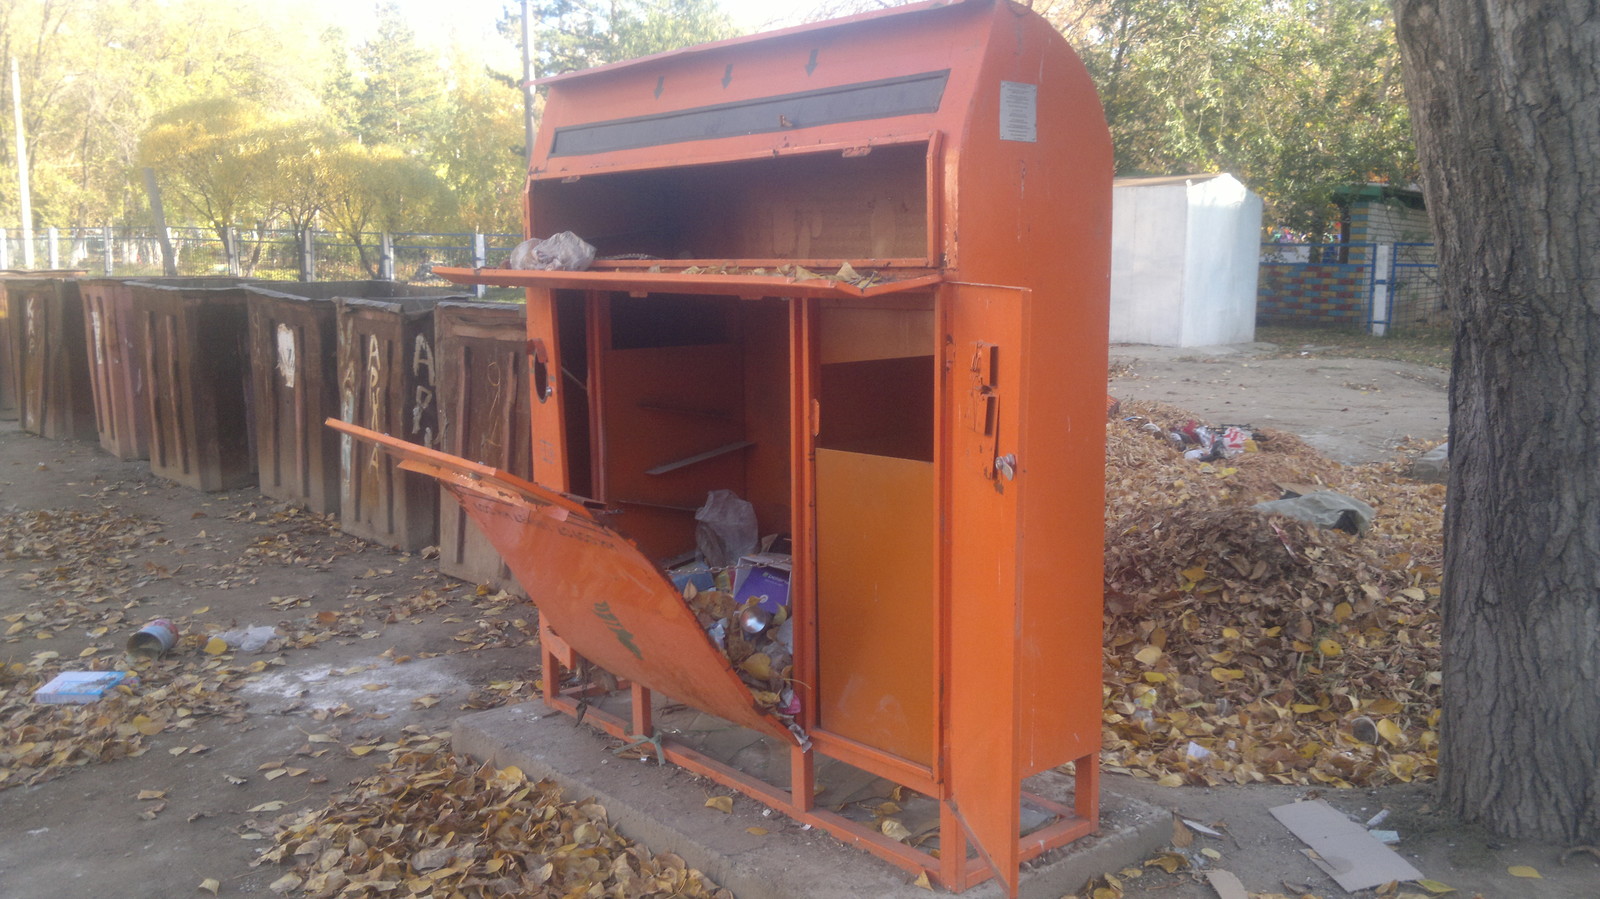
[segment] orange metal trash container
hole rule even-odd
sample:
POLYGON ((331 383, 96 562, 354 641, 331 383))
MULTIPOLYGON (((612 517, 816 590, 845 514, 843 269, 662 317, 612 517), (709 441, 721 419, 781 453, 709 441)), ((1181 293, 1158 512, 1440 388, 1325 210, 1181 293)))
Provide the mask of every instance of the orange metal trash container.
POLYGON ((1016 893, 1021 862, 1094 831, 1098 817, 1104 441, 1111 178, 1111 145, 1093 85, 1077 57, 1045 20, 1014 2, 924 3, 547 78, 549 94, 525 200, 530 235, 573 231, 600 250, 589 271, 434 270, 453 281, 527 287, 533 446, 532 481, 444 454, 388 441, 407 469, 439 477, 491 538, 540 609, 547 701, 626 739, 658 737, 668 757, 956 891, 994 876, 1016 893), (729 489, 753 503, 762 533, 791 536, 796 729, 759 705, 663 573, 663 562, 695 548, 695 511, 710 490, 729 489), (937 856, 813 801, 822 766, 839 763, 883 777, 937 801, 937 856), (787 775, 767 781, 655 731, 657 692, 788 747, 787 775), (629 684, 632 704, 614 712, 569 675, 585 659, 629 684), (1062 803, 1028 794, 1025 778, 1072 764, 1073 791, 1062 803))

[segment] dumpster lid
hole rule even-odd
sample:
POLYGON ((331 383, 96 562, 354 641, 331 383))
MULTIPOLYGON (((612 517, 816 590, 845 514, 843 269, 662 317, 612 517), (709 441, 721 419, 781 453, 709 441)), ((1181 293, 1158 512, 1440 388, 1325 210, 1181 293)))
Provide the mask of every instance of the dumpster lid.
POLYGON ((666 575, 629 540, 601 523, 595 512, 580 500, 501 471, 331 418, 325 424, 351 437, 372 443, 397 458, 402 469, 435 478, 454 495, 513 570, 547 624, 579 654, 617 676, 645 686, 742 727, 795 744, 797 738, 778 718, 762 710, 666 575))
POLYGON ((895 280, 862 279, 856 282, 826 276, 800 277, 790 274, 757 274, 746 265, 720 266, 709 272, 695 265, 681 271, 596 270, 580 271, 544 271, 504 269, 434 268, 433 273, 455 283, 498 286, 560 288, 621 291, 633 293, 696 293, 754 298, 770 297, 862 299, 928 287, 943 281, 943 276, 924 268, 891 272, 891 276, 902 276, 895 280))

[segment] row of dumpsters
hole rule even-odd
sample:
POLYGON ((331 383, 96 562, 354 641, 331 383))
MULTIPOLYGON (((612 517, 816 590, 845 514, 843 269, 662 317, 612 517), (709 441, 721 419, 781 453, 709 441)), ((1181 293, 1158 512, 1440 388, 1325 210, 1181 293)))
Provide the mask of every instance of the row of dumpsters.
POLYGON ((0 275, 0 420, 18 420, 22 430, 47 438, 93 442, 122 460, 148 460, 152 473, 205 493, 257 487, 263 495, 337 518, 342 531, 395 549, 413 551, 439 546, 441 571, 464 580, 501 586, 514 584, 497 555, 434 480, 399 470, 389 456, 326 428, 330 416, 514 473, 529 473, 525 316, 522 304, 474 302, 464 295, 388 281, 288 282, 212 278, 90 279, 73 272, 7 272, 0 275))

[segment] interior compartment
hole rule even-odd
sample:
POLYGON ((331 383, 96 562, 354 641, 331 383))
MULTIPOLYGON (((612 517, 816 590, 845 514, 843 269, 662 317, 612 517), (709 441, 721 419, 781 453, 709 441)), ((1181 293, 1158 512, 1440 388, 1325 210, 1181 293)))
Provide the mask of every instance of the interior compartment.
POLYGON ((594 292, 588 305, 558 303, 567 401, 568 447, 574 489, 601 501, 613 510, 609 524, 636 541, 647 555, 663 563, 694 550, 695 513, 712 490, 729 489, 755 506, 762 534, 791 532, 789 451, 790 375, 787 305, 781 300, 739 300, 726 297, 662 294, 634 297, 622 292, 594 292), (586 315, 581 333, 575 318, 586 315))
POLYGON ((571 230, 596 247, 601 257, 641 253, 666 260, 899 260, 929 265, 928 142, 924 142, 585 176, 564 180, 535 180, 529 194, 532 234, 543 236, 571 230))

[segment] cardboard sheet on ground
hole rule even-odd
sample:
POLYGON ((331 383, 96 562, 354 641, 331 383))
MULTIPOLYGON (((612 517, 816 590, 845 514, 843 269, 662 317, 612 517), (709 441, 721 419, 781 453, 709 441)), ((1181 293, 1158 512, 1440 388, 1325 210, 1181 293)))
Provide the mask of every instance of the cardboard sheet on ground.
POLYGON ((1403 858, 1368 834, 1366 830, 1321 800, 1316 800, 1275 807, 1270 810, 1271 814, 1315 852, 1311 860, 1338 883, 1341 888, 1349 892, 1378 886, 1391 881, 1409 881, 1421 879, 1423 875, 1403 858))

